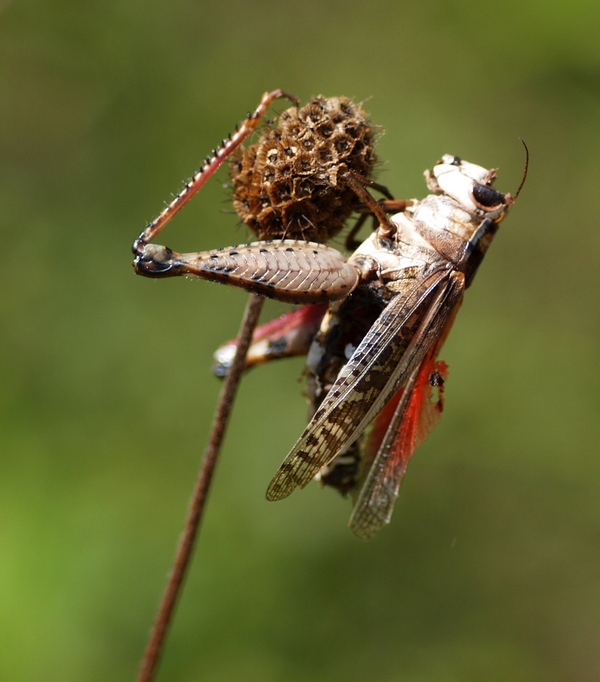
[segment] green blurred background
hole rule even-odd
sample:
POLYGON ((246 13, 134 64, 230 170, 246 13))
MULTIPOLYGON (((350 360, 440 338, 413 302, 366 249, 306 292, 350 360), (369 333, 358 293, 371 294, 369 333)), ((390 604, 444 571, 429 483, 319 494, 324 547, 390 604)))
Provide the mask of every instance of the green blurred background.
MULTIPOLYGON (((213 488, 201 539, 161 667, 160 680, 481 682, 591 682, 600 679, 599 339, 597 186, 600 167, 600 7, 596 0, 477 3, 461 0, 272 3, 110 0, 90 3, 0 1, 0 216, 3 246, 0 355, 0 680, 132 680, 182 524, 219 387, 209 370, 213 348, 236 333, 246 295, 217 285, 181 280, 153 281, 133 276, 129 244, 203 158, 270 89, 282 87, 305 101, 314 94, 354 96, 385 131, 378 143, 381 181, 400 197, 424 196, 422 172, 446 152, 500 170, 498 188, 515 191, 524 166, 523 137, 531 150, 530 178, 466 299, 443 356, 451 367, 444 420, 412 462, 392 523, 373 543, 359 543, 346 528, 350 504, 313 484, 279 505, 264 501, 265 486, 304 425, 305 407, 299 382, 302 360, 282 362, 253 372, 244 381, 213 488)), ((247 240, 230 209, 222 171, 165 231, 165 242, 181 251, 214 248, 247 240)), ((268 316, 286 309, 271 303, 268 316)))

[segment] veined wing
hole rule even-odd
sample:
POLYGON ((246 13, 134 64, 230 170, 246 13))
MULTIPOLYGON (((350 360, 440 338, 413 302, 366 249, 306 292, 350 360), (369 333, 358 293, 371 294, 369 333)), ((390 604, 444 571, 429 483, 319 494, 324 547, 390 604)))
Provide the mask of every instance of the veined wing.
POLYGON ((422 280, 405 296, 398 296, 392 299, 342 370, 332 388, 307 427, 273 478, 267 490, 267 500, 278 500, 287 496, 297 487, 305 487, 318 471, 359 436, 422 360, 439 335, 444 311, 448 309, 446 302, 455 296, 455 275, 444 269, 422 280), (413 318, 418 331, 407 346, 402 340, 403 329, 413 318))
MULTIPOLYGON (((435 405, 430 402, 431 393, 430 376, 438 370, 442 371, 443 363, 436 363, 435 360, 459 306, 464 288, 464 277, 459 275, 450 282, 447 298, 428 314, 432 320, 432 328, 438 329, 438 339, 423 360, 420 366, 414 369, 408 381, 357 499, 348 526, 359 539, 370 539, 390 520, 402 480, 409 460, 418 446, 427 436, 435 424, 441 410, 441 404, 435 405), (434 408, 438 407, 437 415, 434 408)), ((417 337, 424 338, 427 331, 421 327, 417 337)))

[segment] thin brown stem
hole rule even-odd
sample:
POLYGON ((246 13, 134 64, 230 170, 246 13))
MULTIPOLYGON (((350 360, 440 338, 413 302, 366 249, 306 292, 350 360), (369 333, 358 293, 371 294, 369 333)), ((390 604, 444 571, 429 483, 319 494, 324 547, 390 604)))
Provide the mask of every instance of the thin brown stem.
POLYGON ((137 682, 152 682, 167 632, 189 563, 201 521, 212 477, 239 383, 245 367, 245 360, 250 341, 264 302, 264 298, 253 294, 249 299, 241 326, 236 353, 231 367, 225 379, 219 398, 203 460, 173 564, 149 637, 139 671, 137 682))

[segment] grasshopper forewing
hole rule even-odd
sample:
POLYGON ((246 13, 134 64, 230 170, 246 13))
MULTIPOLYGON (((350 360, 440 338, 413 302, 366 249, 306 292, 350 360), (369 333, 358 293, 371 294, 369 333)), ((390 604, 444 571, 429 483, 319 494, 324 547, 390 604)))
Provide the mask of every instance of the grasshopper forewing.
POLYGON ((414 287, 407 296, 393 298, 340 373, 337 380, 311 421, 269 485, 266 496, 270 500, 279 500, 289 495, 297 486, 304 487, 332 457, 359 437, 397 390, 406 383, 407 377, 416 370, 440 334, 445 323, 461 300, 464 288, 464 275, 440 270, 414 287), (408 348, 404 346, 397 337, 411 321, 416 327, 408 348))

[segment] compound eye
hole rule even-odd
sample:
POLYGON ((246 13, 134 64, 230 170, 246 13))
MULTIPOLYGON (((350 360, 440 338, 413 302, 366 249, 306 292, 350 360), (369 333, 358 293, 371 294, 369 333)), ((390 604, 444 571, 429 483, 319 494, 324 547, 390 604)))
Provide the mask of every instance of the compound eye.
POLYGON ((451 161, 450 164, 451 165, 457 166, 461 166, 462 162, 462 161, 459 156, 454 156, 451 161))
POLYGON ((506 196, 493 188, 478 183, 474 183, 472 192, 475 202, 482 210, 492 210, 498 208, 506 203, 506 196))

